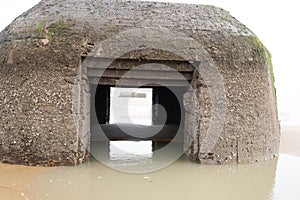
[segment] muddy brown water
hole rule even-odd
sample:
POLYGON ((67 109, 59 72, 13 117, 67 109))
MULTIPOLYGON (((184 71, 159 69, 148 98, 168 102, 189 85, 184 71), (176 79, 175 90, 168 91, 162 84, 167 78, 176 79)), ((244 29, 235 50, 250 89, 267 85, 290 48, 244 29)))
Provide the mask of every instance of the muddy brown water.
MULTIPOLYGON (((52 168, 30 167, 6 165, 0 165, 0 200, 16 200, 20 199, 41 200, 55 200, 64 199, 68 200, 95 199, 113 200, 118 199, 128 200, 143 199, 175 200, 184 199, 188 200, 193 199, 217 200, 222 199, 238 200, 242 199, 257 200, 300 200, 299 182, 300 174, 300 156, 299 152, 300 136, 300 131, 299 127, 289 127, 283 129, 282 149, 282 153, 278 159, 260 163, 251 164, 218 166, 210 165, 199 165, 191 162, 182 157, 174 163, 167 167, 152 173, 133 174, 117 171, 106 166, 95 160, 85 164, 75 167, 60 167, 52 168)), ((133 163, 128 159, 127 161, 120 157, 119 162, 115 153, 114 158, 114 165, 129 165, 133 163)), ((147 157, 144 162, 150 162, 152 157, 147 157)))

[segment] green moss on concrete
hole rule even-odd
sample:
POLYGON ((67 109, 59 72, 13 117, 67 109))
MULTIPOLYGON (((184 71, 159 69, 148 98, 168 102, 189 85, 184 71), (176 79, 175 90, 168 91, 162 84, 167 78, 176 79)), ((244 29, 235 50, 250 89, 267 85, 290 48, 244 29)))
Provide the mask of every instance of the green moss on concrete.
POLYGON ((46 22, 45 20, 41 20, 38 25, 36 31, 38 34, 42 33, 43 30, 46 22))
POLYGON ((277 96, 276 91, 275 82, 275 78, 273 68, 272 57, 271 53, 267 50, 267 54, 268 62, 270 66, 270 71, 272 82, 273 87, 274 91, 275 98, 277 96))
POLYGON ((68 31, 70 27, 69 26, 68 24, 60 23, 53 23, 47 28, 49 32, 54 34, 57 33, 64 33, 68 31))
POLYGON ((254 38, 253 36, 253 40, 254 44, 258 47, 259 54, 264 57, 263 58, 263 59, 267 58, 268 64, 270 68, 270 72, 272 83, 273 88, 275 97, 276 97, 276 91, 275 82, 275 78, 273 68, 272 60, 272 56, 271 54, 267 49, 262 43, 256 35, 254 38))

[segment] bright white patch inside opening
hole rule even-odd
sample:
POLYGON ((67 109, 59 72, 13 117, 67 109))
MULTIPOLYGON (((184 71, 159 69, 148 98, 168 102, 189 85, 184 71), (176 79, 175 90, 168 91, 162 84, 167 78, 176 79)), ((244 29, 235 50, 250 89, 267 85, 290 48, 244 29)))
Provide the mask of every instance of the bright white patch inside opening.
POLYGON ((118 124, 122 123, 131 124, 148 125, 152 125, 152 88, 117 88, 111 87, 110 92, 110 113, 109 124, 118 124))
POLYGON ((152 157, 152 141, 141 141, 137 142, 131 141, 110 141, 110 158, 113 159, 121 159, 139 156, 148 157, 152 157))

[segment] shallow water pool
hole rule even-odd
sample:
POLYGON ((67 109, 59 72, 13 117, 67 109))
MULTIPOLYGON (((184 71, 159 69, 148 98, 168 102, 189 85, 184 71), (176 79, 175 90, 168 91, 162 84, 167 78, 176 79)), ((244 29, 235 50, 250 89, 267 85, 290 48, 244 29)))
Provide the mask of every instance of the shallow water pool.
POLYGON ((183 157, 168 167, 153 173, 145 174, 132 174, 120 172, 107 167, 96 161, 91 162, 77 167, 37 168, 17 166, 11 167, 7 165, 2 165, 0 169, 1 173, 0 184, 0 189, 1 199, 35 199, 39 200, 58 199, 103 199, 107 200, 114 199, 132 200, 133 199, 168 199, 172 200, 177 199, 223 199, 238 200, 242 199, 257 200, 288 200, 299 199, 300 195, 299 187, 297 183, 300 176, 300 158, 282 154, 279 159, 261 163, 242 165, 218 166, 198 165, 187 160, 183 157))
MULTIPOLYGON (((134 200, 138 199, 149 200, 157 199, 162 200, 188 200, 193 199, 216 200, 300 200, 300 189, 299 185, 300 173, 300 164, 299 149, 300 134, 298 134, 300 129, 298 128, 283 129, 283 133, 281 150, 285 154, 281 154, 278 159, 260 163, 239 165, 226 165, 222 166, 210 165, 201 165, 193 163, 183 157, 167 167, 152 173, 131 174, 117 171, 102 164, 95 159, 88 163, 75 167, 63 167, 49 168, 16 166, 0 164, 0 199, 3 200, 61 200, 69 200, 94 199, 113 200, 117 199, 128 200, 134 200)), ((154 162, 160 163, 165 161, 163 156, 155 160, 153 156, 149 155, 149 149, 142 154, 135 157, 128 157, 110 148, 112 155, 107 156, 111 159, 111 164, 116 168, 144 166, 154 162)))

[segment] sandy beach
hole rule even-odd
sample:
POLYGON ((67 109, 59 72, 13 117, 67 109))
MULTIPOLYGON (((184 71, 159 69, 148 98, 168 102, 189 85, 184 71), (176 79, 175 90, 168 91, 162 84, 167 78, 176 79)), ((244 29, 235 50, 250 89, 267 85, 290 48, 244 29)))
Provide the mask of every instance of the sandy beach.
POLYGON ((297 156, 300 156, 300 126, 282 126, 281 129, 281 145, 280 147, 281 153, 286 154, 297 156))
POLYGON ((29 199, 26 193, 31 185, 36 181, 37 177, 48 170, 48 168, 33 167, 21 166, 14 165, 0 164, 0 199, 3 200, 17 200, 22 199, 24 200, 29 199))

